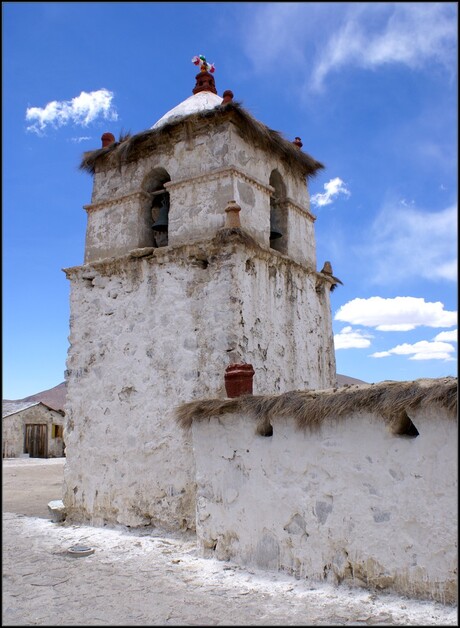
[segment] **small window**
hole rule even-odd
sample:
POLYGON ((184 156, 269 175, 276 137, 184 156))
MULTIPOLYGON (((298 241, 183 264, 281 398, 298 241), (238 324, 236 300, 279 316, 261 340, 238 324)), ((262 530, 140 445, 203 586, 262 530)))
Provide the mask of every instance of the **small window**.
POLYGON ((264 437, 269 437, 273 436, 273 428, 271 423, 267 420, 265 420, 257 426, 256 431, 257 434, 264 437))
POLYGON ((393 421, 392 430, 393 434, 399 436, 403 436, 411 438, 416 438, 419 434, 419 432, 405 410, 393 421))
POLYGON ((52 438, 62 438, 63 436, 63 426, 55 424, 53 424, 52 427, 52 438))

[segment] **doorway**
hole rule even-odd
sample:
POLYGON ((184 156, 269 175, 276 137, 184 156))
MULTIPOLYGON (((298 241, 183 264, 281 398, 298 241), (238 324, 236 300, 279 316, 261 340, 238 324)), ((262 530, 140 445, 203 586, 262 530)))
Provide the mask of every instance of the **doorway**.
POLYGON ((33 458, 47 458, 47 446, 48 426, 45 424, 25 424, 24 453, 29 453, 29 456, 33 458))

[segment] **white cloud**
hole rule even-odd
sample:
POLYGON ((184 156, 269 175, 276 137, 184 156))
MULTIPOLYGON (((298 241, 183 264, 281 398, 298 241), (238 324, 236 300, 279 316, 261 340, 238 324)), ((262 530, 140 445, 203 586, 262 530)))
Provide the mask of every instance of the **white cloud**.
POLYGON ((368 258, 367 267, 374 283, 389 283, 402 282, 414 277, 432 280, 457 281, 457 206, 452 206, 437 212, 425 212, 401 204, 389 203, 382 208, 372 226, 365 246, 359 247, 359 254, 368 258))
POLYGON ((413 345, 406 343, 399 345, 387 351, 373 353, 370 357, 378 358, 387 357, 391 355, 410 355, 410 360, 436 360, 453 361, 454 359, 450 354, 456 352, 453 346, 447 343, 441 342, 420 341, 413 344, 413 345))
POLYGON ((281 2, 283 3, 263 3, 252 5, 241 22, 242 26, 242 43, 257 72, 263 72, 273 69, 273 65, 278 63, 282 60, 289 63, 293 62, 296 66, 305 62, 304 56, 300 42, 304 41, 305 31, 309 32, 311 21, 306 20, 305 7, 300 3, 281 2))
POLYGON ((79 136, 81 137, 76 137, 70 138, 72 142, 77 143, 79 143, 83 141, 91 140, 93 138, 90 136, 79 136))
POLYGON ((397 63, 416 69, 423 67, 430 63, 437 63, 453 70, 456 56, 457 28, 457 11, 455 3, 360 3, 349 5, 350 9, 344 24, 330 39, 327 45, 321 52, 318 62, 313 71, 312 85, 315 90, 322 90, 327 75, 346 66, 354 66, 366 69, 374 69, 389 63, 397 63))
POLYGON ((368 348, 371 344, 370 340, 373 336, 360 330, 353 330, 351 326, 346 326, 339 333, 334 335, 334 345, 336 350, 340 349, 361 348, 368 348))
POLYGON ((458 331, 456 328, 455 330, 449 331, 445 331, 441 332, 434 337, 433 341, 438 341, 457 342, 457 339, 458 331))
POLYGON ((380 331, 408 331, 420 326, 431 327, 451 327, 457 323, 457 312, 444 310, 444 305, 439 302, 425 302, 424 298, 406 297, 385 298, 379 297, 371 297, 367 299, 356 298, 340 307, 333 319, 357 325, 362 325, 375 328, 380 331))
POLYGON ((105 88, 89 93, 82 91, 80 95, 68 101, 54 101, 50 102, 43 108, 35 107, 31 107, 26 110, 26 120, 34 123, 26 128, 27 130, 41 135, 48 125, 57 128, 71 123, 85 127, 100 117, 109 120, 117 120, 118 116, 115 109, 112 104, 114 94, 105 88))
POLYGON ((413 69, 425 67, 431 68, 435 64, 455 73, 457 53, 457 6, 454 2, 382 3, 251 3, 241 20, 242 25, 241 34, 242 45, 257 72, 273 71, 274 64, 282 64, 284 68, 296 71, 300 70, 305 78, 302 87, 321 91, 329 74, 351 66, 372 70, 390 63, 397 63, 413 69), (306 73, 306 68, 312 68, 311 74, 306 73))
POLYGON ((350 197, 350 193, 345 184, 339 177, 337 177, 324 184, 325 193, 319 193, 312 195, 311 199, 311 203, 320 207, 331 204, 335 199, 338 195, 343 194, 350 197))

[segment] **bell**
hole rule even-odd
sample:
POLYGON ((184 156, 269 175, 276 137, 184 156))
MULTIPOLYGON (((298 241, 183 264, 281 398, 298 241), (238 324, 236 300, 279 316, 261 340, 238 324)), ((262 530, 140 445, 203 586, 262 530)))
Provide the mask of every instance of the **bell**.
POLYGON ((270 240, 281 238, 284 235, 279 231, 278 231, 276 227, 273 227, 270 232, 270 240))
POLYGON ((168 218, 169 208, 168 203, 166 198, 163 198, 161 202, 158 218, 152 227, 153 230, 161 232, 168 232, 168 218))
POLYGON ((271 214, 270 227, 270 240, 281 238, 283 235, 277 223, 277 219, 276 212, 272 212, 271 214))

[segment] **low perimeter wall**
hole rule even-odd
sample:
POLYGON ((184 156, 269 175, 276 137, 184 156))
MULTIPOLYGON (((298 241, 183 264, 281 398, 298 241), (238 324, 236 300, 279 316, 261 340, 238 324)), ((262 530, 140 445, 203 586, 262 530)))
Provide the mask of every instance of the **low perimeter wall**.
POLYGON ((457 599, 457 421, 452 412, 433 404, 420 404, 420 408, 411 411, 405 434, 398 434, 379 413, 359 411, 337 419, 330 417, 300 429, 293 417, 272 415, 261 431, 252 412, 219 410, 214 416, 198 416, 191 422, 196 463, 197 499, 197 536, 204 555, 269 570, 281 570, 302 578, 349 584, 387 590, 410 596, 452 603, 457 599))

